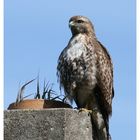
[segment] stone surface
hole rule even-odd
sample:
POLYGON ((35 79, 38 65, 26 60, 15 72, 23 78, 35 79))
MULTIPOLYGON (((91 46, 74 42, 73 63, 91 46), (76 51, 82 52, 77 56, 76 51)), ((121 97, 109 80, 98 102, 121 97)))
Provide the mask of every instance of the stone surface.
POLYGON ((86 112, 80 112, 80 114, 77 110, 71 109, 65 109, 61 108, 63 109, 57 109, 37 110, 8 110, 4 111, 4 139, 7 140, 92 140, 92 127, 91 123, 90 118, 86 112))

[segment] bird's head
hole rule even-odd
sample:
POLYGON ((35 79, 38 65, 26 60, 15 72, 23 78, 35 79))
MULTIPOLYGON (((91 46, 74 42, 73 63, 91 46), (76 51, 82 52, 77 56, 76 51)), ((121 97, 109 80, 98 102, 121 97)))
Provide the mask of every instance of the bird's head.
POLYGON ((73 36, 74 35, 81 33, 84 34, 82 33, 89 34, 94 34, 94 28, 91 22, 87 17, 81 16, 74 16, 70 18, 69 22, 69 26, 71 30, 73 36))

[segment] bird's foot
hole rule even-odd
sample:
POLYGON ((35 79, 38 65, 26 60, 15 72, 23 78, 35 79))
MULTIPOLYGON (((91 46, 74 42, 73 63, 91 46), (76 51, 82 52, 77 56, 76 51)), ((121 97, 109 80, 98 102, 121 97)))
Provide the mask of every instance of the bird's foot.
POLYGON ((89 116, 92 112, 92 110, 89 110, 85 108, 80 108, 79 111, 79 113, 83 112, 87 112, 89 116))

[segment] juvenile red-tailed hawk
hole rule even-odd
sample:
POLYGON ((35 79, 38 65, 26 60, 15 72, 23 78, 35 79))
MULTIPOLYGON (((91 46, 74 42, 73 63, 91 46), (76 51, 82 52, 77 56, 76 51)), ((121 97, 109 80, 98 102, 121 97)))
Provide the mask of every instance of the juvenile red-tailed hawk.
POLYGON ((95 35, 94 28, 91 22, 88 18, 81 16, 73 16, 69 21, 69 26, 72 32, 72 36, 66 48, 62 52, 58 60, 57 72, 59 79, 60 83, 60 87, 63 87, 66 95, 69 95, 70 99, 74 99, 79 109, 80 108, 84 108, 92 111, 92 115, 93 129, 94 134, 93 139, 96 140, 107 140, 111 139, 109 133, 109 116, 112 112, 112 99, 114 95, 113 84, 113 68, 110 56, 106 49, 97 39, 95 35))

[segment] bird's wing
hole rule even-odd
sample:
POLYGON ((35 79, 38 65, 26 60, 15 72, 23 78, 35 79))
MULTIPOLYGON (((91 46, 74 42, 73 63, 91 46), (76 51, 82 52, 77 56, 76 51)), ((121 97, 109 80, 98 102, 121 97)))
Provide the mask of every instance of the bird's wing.
POLYGON ((100 101, 103 107, 107 112, 107 114, 111 114, 112 112, 112 99, 114 95, 113 82, 113 66, 111 60, 111 58, 108 52, 104 46, 98 41, 95 45, 97 56, 98 56, 97 61, 97 70, 98 68, 97 75, 97 93, 98 91, 97 95, 99 94, 100 101))

